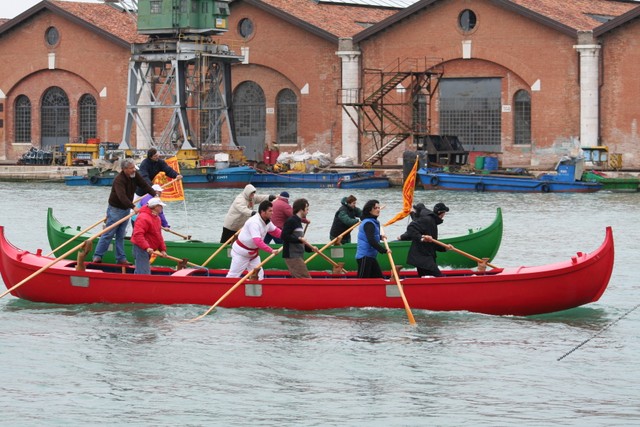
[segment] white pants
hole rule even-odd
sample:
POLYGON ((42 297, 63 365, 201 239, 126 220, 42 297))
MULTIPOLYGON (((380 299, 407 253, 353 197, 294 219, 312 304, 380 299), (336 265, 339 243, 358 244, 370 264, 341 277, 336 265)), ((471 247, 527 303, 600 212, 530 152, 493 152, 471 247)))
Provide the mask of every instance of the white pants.
MULTIPOLYGON (((258 266, 261 262, 260 256, 255 256, 255 252, 249 251, 234 244, 232 247, 231 255, 232 259, 231 264, 226 277, 231 278, 240 278, 246 269, 249 272, 258 266)), ((261 280, 264 278, 264 272, 261 267, 258 273, 258 279, 261 280)))

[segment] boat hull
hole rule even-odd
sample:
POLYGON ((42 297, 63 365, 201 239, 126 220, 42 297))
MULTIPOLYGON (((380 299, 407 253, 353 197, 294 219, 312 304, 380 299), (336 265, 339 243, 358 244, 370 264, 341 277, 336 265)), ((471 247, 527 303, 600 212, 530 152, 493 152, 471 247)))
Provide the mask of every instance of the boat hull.
POLYGON ((390 183, 389 178, 385 177, 366 177, 362 178, 355 178, 350 180, 342 181, 338 183, 338 187, 344 189, 381 189, 390 187, 390 183))
MULTIPOLYGON (((232 167, 224 169, 216 169, 215 167, 205 166, 207 167, 190 168, 186 168, 181 171, 183 178, 183 188, 243 188, 250 183, 252 176, 256 173, 254 169, 246 166, 232 167)), ((115 175, 94 175, 90 177, 74 176, 65 176, 65 184, 71 186, 80 186, 84 185, 101 186, 111 186, 115 175)))
MULTIPOLYGON (((579 252, 569 260, 543 266, 495 269, 482 273, 469 270, 454 270, 439 278, 420 278, 415 276, 415 272, 403 273, 401 280, 406 299, 412 308, 439 311, 466 311, 497 315, 534 315, 564 310, 597 301, 606 289, 613 268, 614 258, 613 234, 609 226, 603 244, 589 255, 579 252)), ((61 304, 83 304, 98 303, 121 304, 191 304, 212 305, 237 283, 238 279, 221 277, 225 271, 207 271, 200 269, 185 269, 176 271, 165 267, 153 269, 153 275, 133 275, 131 267, 111 266, 103 264, 88 264, 86 271, 75 271, 75 260, 61 260, 54 264, 52 259, 18 249, 5 240, 4 227, 0 227, 0 264, 3 280, 8 290, 21 283, 11 292, 13 296, 31 301, 61 304)), ((356 279, 353 273, 338 276, 314 271, 312 279, 292 279, 287 272, 269 271, 263 281, 247 280, 220 302, 219 306, 231 308, 270 308, 304 310, 317 310, 371 307, 400 309, 405 306, 395 283, 382 279, 356 279)))
POLYGON ((373 169, 368 171, 348 172, 316 173, 284 173, 280 174, 270 173, 262 173, 254 175, 251 180, 251 184, 257 187, 309 188, 342 188, 349 189, 356 188, 360 189, 383 188, 388 188, 390 184, 388 178, 384 177, 375 176, 373 169))
POLYGON ((82 176, 65 176, 64 179, 65 184, 69 186, 111 186, 113 182, 114 177, 107 176, 103 177, 97 176, 90 177, 82 176))
POLYGON ((183 186, 186 188, 243 188, 249 183, 256 172, 254 169, 246 166, 240 166, 238 167, 231 167, 223 169, 217 169, 213 167, 203 167, 191 169, 185 169, 181 171, 183 178, 183 186))
MULTIPOLYGON (((496 256, 502 239, 503 228, 502 211, 498 207, 494 222, 487 227, 470 231, 465 235, 442 239, 443 242, 451 244, 456 248, 480 258, 487 258, 491 260, 496 256)), ((166 240, 167 254, 201 265, 220 247, 220 243, 183 240, 166 240)), ((47 216, 47 231, 49 243, 52 249, 59 248, 55 252, 55 256, 61 256, 82 242, 88 239, 90 235, 83 235, 69 243, 65 244, 84 228, 79 227, 73 228, 62 225, 54 216, 50 207, 47 216)), ((343 262, 345 270, 357 271, 357 264, 355 259, 356 243, 350 243, 326 249, 324 253, 337 262, 343 262)), ((472 260, 452 251, 438 253, 437 262, 443 266, 451 266, 463 268, 470 268, 476 265, 472 260)), ((404 241, 393 241, 389 243, 397 264, 404 264, 411 242, 404 241)), ((230 248, 226 247, 206 266, 212 268, 228 268, 230 264, 230 248)), ((332 267, 321 257, 317 256, 307 264, 310 270, 326 270, 332 267)), ((287 269, 284 261, 279 257, 269 263, 268 268, 287 269)), ((108 251, 103 256, 104 262, 115 262, 115 255, 112 241, 108 251)), ((133 260, 132 245, 128 237, 125 241, 125 249, 128 259, 133 260)), ((390 265, 387 257, 379 256, 378 259, 383 269, 389 269, 390 265)), ((161 258, 157 258, 154 265, 176 265, 172 261, 161 258)), ((68 259, 75 259, 78 251, 73 251, 68 255, 68 259)), ((325 245, 317 244, 319 248, 325 245)), ((280 245, 271 245, 276 248, 280 245)), ((93 255, 92 250, 88 256, 93 255)))
POLYGON ((598 191, 602 188, 602 184, 593 182, 571 181, 564 181, 549 179, 537 179, 529 177, 505 176, 500 176, 480 174, 475 174, 428 172, 422 169, 417 172, 421 183, 425 189, 430 190, 436 189, 462 191, 493 192, 521 192, 538 193, 561 192, 590 193, 598 191))

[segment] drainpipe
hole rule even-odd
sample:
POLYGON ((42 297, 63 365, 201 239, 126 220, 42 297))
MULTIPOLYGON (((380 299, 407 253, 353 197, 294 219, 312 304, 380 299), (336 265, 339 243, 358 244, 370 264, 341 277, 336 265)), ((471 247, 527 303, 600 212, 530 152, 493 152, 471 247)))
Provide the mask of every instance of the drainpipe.
POLYGON ((573 46, 578 52, 580 59, 579 71, 580 73, 580 138, 581 147, 594 147, 598 145, 599 139, 599 58, 601 46, 594 43, 592 32, 584 32, 578 34, 578 44, 573 46))
MULTIPOLYGON (((339 49, 335 54, 341 58, 342 71, 341 80, 341 88, 342 104, 351 104, 359 102, 360 76, 360 58, 361 52, 354 47, 351 38, 341 38, 339 41, 339 49)), ((347 105, 341 109, 342 133, 342 155, 351 157, 355 162, 359 164, 358 147, 359 135, 358 128, 352 121, 350 117, 358 117, 358 113, 355 107, 347 105)))

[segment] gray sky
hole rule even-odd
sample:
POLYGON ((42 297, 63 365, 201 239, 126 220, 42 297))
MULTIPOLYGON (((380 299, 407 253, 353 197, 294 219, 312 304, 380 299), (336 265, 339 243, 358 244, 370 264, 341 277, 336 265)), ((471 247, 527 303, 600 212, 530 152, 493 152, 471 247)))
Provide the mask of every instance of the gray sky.
MULTIPOLYGON (((41 1, 39 0, 0 0, 0 18, 13 18, 41 1)), ((75 1, 89 2, 94 3, 100 0, 77 0, 75 1)))

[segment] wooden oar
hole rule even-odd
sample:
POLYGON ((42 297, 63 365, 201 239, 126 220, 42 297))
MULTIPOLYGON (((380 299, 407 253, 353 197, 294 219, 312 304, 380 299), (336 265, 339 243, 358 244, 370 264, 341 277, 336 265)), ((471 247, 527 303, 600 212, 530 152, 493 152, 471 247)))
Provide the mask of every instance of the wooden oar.
POLYGON ((189 322, 193 322, 198 320, 206 316, 212 311, 229 295, 238 287, 246 281, 250 277, 255 273, 259 271, 262 266, 282 251, 282 246, 271 253, 271 254, 253 269, 250 271, 235 284, 224 294, 204 313, 188 321, 189 322))
POLYGON ((180 237, 184 239, 185 240, 191 240, 191 235, 185 235, 175 231, 169 228, 165 227, 163 227, 162 230, 170 233, 180 237))
POLYGON ((444 243, 435 239, 431 238, 431 241, 439 245, 452 250, 475 261, 480 265, 480 264, 488 266, 492 268, 500 268, 490 263, 489 263, 484 259, 479 258, 472 255, 456 248, 452 245, 444 243))
MULTIPOLYGON (((333 274, 338 274, 347 273, 347 271, 343 268, 344 264, 345 263, 338 263, 333 260, 325 254, 324 253, 320 253, 318 249, 318 253, 334 267, 333 270, 333 274)), ((303 243, 310 248, 313 249, 313 245, 312 245, 306 241, 303 243)))
MULTIPOLYGON (((185 260, 180 258, 169 255, 162 255, 162 253, 158 251, 154 251, 153 254, 154 255, 168 259, 177 262, 178 264, 182 264, 185 260)), ((190 262, 187 259, 185 265, 189 265, 199 269, 205 269, 206 271, 206 268, 200 265, 190 262)))
POLYGON ((241 229, 237 231, 236 231, 233 236, 232 236, 217 249, 202 265, 202 266, 206 267, 209 262, 228 245, 234 241, 240 233, 241 229))
MULTIPOLYGON (((82 235, 94 228, 101 223, 106 222, 107 218, 105 217, 89 227, 81 231, 77 234, 60 245, 44 256, 46 257, 50 256, 59 249, 64 246, 70 243, 82 235)), ((141 196, 143 197, 138 197, 134 199, 133 203, 135 204, 145 196, 141 196)), ((162 186, 163 188, 171 183, 171 181, 162 186)))
POLYGON ((97 226, 102 223, 106 221, 106 217, 105 217, 88 227, 81 231, 77 234, 54 249, 45 255, 43 256, 47 257, 51 256, 54 253, 59 249, 64 246, 68 244, 97 226))
POLYGON ((55 259, 15 285, 0 295, 0 299, 9 293, 13 291, 52 266, 72 253, 82 247, 85 243, 93 240, 110 230, 116 227, 133 216, 136 212, 133 212, 97 233, 88 238, 86 241, 79 244, 62 255, 55 259))
POLYGON ((338 273, 347 273, 347 272, 343 267, 344 263, 338 263, 331 259, 330 257, 323 253, 318 252, 320 256, 321 256, 327 261, 334 267, 334 272, 337 270, 338 273))
POLYGON ((400 281, 394 261, 388 244, 386 235, 381 224, 380 229, 382 234, 385 247, 387 249, 387 253, 395 281, 400 293, 410 324, 415 325, 416 323, 410 307, 403 290, 403 287, 400 281))
POLYGON ((305 265, 309 262, 319 254, 322 254, 323 251, 334 244, 334 243, 342 238, 342 237, 350 232, 360 224, 360 220, 358 222, 332 240, 320 249, 305 260, 305 265))

